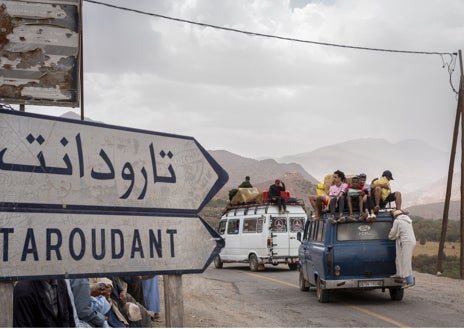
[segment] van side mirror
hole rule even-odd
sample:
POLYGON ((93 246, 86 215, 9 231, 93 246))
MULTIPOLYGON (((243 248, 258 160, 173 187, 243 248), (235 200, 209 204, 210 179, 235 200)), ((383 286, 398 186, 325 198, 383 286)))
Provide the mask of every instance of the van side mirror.
POLYGON ((297 239, 300 243, 301 241, 301 234, 302 236, 301 232, 297 232, 297 239))

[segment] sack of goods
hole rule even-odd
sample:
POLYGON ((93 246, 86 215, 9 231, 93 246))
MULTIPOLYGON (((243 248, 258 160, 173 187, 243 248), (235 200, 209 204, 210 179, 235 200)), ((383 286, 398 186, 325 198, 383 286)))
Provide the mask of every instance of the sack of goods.
POLYGON ((325 183, 321 182, 317 184, 316 189, 316 194, 319 195, 325 195, 326 193, 324 186, 324 184, 325 183))
POLYGON ((237 192, 234 196, 230 202, 231 205, 241 204, 245 203, 254 202, 261 202, 262 195, 260 191, 256 188, 239 188, 237 192))

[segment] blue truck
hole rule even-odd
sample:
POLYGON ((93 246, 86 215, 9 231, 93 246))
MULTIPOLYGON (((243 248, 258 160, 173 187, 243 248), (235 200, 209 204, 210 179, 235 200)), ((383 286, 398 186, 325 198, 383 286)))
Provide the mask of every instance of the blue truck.
POLYGON ((401 279, 392 277, 396 273, 395 259, 396 255, 395 242, 387 238, 393 223, 393 218, 388 211, 384 210, 378 213, 377 218, 374 222, 360 222, 331 224, 327 219, 327 215, 316 221, 307 221, 303 233, 298 233, 297 238, 300 242, 298 253, 300 262, 299 275, 299 286, 301 291, 307 291, 312 287, 316 287, 318 302, 327 303, 331 294, 341 289, 348 289, 365 290, 380 289, 384 292, 388 289, 392 300, 402 300, 404 292, 405 282, 401 279))

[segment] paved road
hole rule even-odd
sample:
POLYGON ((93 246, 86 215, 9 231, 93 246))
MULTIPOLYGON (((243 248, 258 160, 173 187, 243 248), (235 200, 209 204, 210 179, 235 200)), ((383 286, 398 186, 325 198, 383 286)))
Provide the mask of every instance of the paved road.
POLYGON ((313 288, 308 292, 300 291, 298 285, 298 272, 288 270, 286 266, 266 267, 266 271, 258 272, 250 272, 247 266, 241 266, 225 264, 223 269, 216 269, 212 265, 200 276, 211 284, 211 289, 228 286, 233 288, 228 292, 224 291, 217 294, 218 298, 223 298, 223 302, 233 308, 255 314, 256 322, 247 322, 246 327, 264 326, 269 327, 434 327, 462 327, 464 320, 464 296, 461 291, 457 291, 456 287, 462 287, 464 283, 460 280, 453 280, 420 273, 416 273, 417 285, 406 290, 402 301, 391 301, 388 290, 383 293, 379 290, 364 292, 339 292, 330 296, 330 303, 324 304, 318 302, 313 288))

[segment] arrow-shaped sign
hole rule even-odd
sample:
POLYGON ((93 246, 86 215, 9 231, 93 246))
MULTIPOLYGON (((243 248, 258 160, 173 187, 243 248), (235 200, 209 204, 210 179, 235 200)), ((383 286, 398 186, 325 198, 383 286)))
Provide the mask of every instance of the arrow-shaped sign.
POLYGON ((127 214, 147 213, 160 215, 173 214, 197 214, 228 180, 228 175, 199 143, 192 137, 147 131, 108 125, 13 111, 0 110, 0 178, 2 178, 2 190, 0 194, 0 207, 5 209, 20 208, 31 210, 40 209, 94 213, 100 211, 123 211, 127 214))
POLYGON ((106 215, 97 215, 57 213, 34 213, 0 212, 0 280, 17 280, 26 278, 57 277, 84 277, 129 275, 202 273, 219 253, 225 241, 206 223, 200 218, 106 215))

